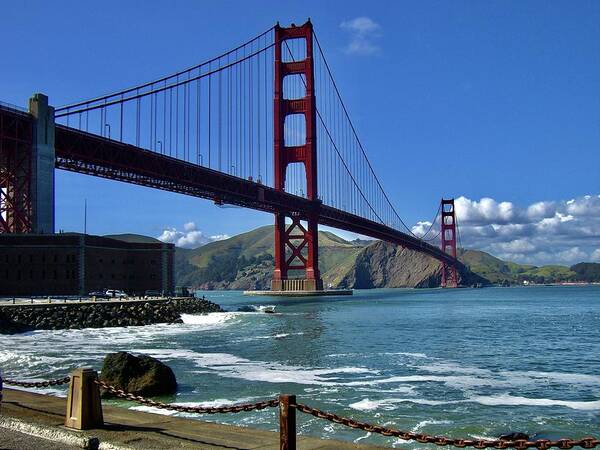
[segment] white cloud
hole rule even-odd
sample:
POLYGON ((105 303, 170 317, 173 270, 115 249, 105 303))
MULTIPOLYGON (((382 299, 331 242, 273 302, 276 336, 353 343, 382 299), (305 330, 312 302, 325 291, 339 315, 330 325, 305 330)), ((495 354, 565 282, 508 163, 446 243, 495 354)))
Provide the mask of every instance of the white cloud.
POLYGON ((183 231, 180 231, 175 228, 170 228, 164 229, 160 236, 156 237, 161 241, 167 243, 174 243, 177 247, 190 248, 196 248, 211 242, 229 238, 229 236, 225 234, 206 236, 199 230, 194 222, 189 222, 183 225, 183 231))
MULTIPOLYGON (((491 198, 476 200, 460 197, 455 200, 456 212, 463 247, 480 249, 507 260, 538 265, 547 264, 571 264, 583 261, 600 261, 600 195, 587 195, 565 201, 541 201, 522 207, 507 201, 497 201, 491 198)), ((429 222, 419 222, 412 228, 415 234, 426 232, 429 222)))
POLYGON ((370 18, 362 16, 347 21, 343 21, 339 26, 350 34, 350 41, 344 49, 346 53, 358 55, 371 55, 379 53, 381 49, 375 42, 381 35, 381 26, 370 18))
POLYGON ((428 233, 429 230, 432 225, 432 223, 428 221, 420 221, 410 229, 416 235, 420 237, 421 237, 428 233))

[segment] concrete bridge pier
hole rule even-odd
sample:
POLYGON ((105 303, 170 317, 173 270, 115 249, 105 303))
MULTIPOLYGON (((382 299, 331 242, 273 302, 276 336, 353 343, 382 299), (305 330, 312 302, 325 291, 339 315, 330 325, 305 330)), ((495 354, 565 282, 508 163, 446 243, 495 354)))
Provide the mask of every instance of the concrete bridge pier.
POLYGON ((29 112, 33 119, 32 166, 30 185, 30 189, 32 212, 32 233, 50 234, 55 232, 55 127, 54 108, 48 105, 48 96, 37 92, 29 99, 29 112))

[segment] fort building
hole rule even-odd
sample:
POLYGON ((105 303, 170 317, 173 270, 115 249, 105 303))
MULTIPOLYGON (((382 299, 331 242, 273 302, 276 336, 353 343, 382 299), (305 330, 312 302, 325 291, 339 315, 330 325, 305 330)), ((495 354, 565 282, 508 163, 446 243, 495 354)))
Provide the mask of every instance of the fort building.
POLYGON ((120 289, 131 295, 142 294, 149 289, 169 294, 174 291, 173 262, 175 245, 158 242, 134 242, 130 239, 123 239, 73 233, 55 234, 16 234, 0 234, 0 296, 76 295, 86 295, 91 292, 109 289, 120 289))

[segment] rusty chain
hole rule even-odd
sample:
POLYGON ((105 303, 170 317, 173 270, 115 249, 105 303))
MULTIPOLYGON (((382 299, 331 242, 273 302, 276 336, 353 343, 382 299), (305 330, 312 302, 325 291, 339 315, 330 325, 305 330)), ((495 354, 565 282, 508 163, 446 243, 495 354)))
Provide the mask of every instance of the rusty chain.
POLYGON ((480 449, 492 448, 499 449, 513 448, 519 450, 534 448, 544 450, 554 447, 562 449, 570 449, 574 447, 580 447, 588 449, 600 446, 600 439, 589 437, 576 440, 570 439, 549 440, 541 439, 535 441, 494 439, 495 440, 479 439, 474 440, 466 439, 454 439, 442 436, 436 436, 399 430, 371 424, 327 412, 302 404, 289 405, 303 413, 307 414, 355 429, 391 437, 397 437, 404 440, 412 440, 422 443, 428 443, 440 446, 452 446, 460 448, 469 447, 480 449))
POLYGON ((143 405, 153 407, 181 412, 205 414, 232 413, 236 413, 246 411, 260 410, 271 407, 276 407, 280 404, 278 399, 274 399, 253 403, 240 404, 228 406, 216 407, 195 407, 171 404, 164 403, 145 398, 141 396, 137 396, 121 389, 118 389, 100 380, 94 382, 107 391, 121 398, 139 403, 143 405))
MULTIPOLYGON (((560 439, 556 440, 540 439, 533 441, 522 439, 518 440, 498 439, 472 439, 450 438, 443 436, 437 436, 400 430, 363 422, 308 406, 304 404, 297 403, 290 406, 303 413, 352 428, 391 437, 395 437, 408 441, 433 444, 439 446, 451 446, 459 448, 471 447, 479 449, 504 449, 513 448, 519 450, 533 448, 544 450, 555 447, 561 449, 571 449, 575 447, 590 449, 600 447, 600 439, 593 437, 587 437, 579 439, 560 439)), ((171 404, 159 402, 119 389, 100 380, 95 380, 95 384, 118 397, 147 406, 189 413, 207 414, 236 413, 246 411, 260 410, 279 406, 279 399, 274 399, 253 403, 249 403, 218 407, 195 407, 171 404)), ((70 377, 56 379, 37 382, 26 382, 7 379, 2 380, 4 384, 23 387, 47 387, 61 385, 70 382, 70 377)))
POLYGON ((36 382, 29 382, 19 381, 8 379, 4 379, 2 380, 4 384, 8 385, 24 387, 33 387, 37 388, 55 386, 65 384, 70 382, 70 377, 65 377, 63 378, 55 379, 36 382))

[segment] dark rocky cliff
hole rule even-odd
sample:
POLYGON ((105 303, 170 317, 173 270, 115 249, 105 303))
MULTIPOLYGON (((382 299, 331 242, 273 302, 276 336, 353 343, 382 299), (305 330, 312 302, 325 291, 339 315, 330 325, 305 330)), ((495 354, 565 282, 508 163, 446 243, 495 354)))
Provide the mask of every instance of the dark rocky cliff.
MULTIPOLYGON (((365 248, 358 254, 354 263, 339 279, 336 287, 361 289, 376 288, 396 288, 405 287, 428 288, 441 286, 441 264, 436 260, 424 254, 382 241, 378 241, 365 248)), ((459 270, 459 280, 461 285, 490 284, 485 278, 481 277, 462 266, 459 270)))

